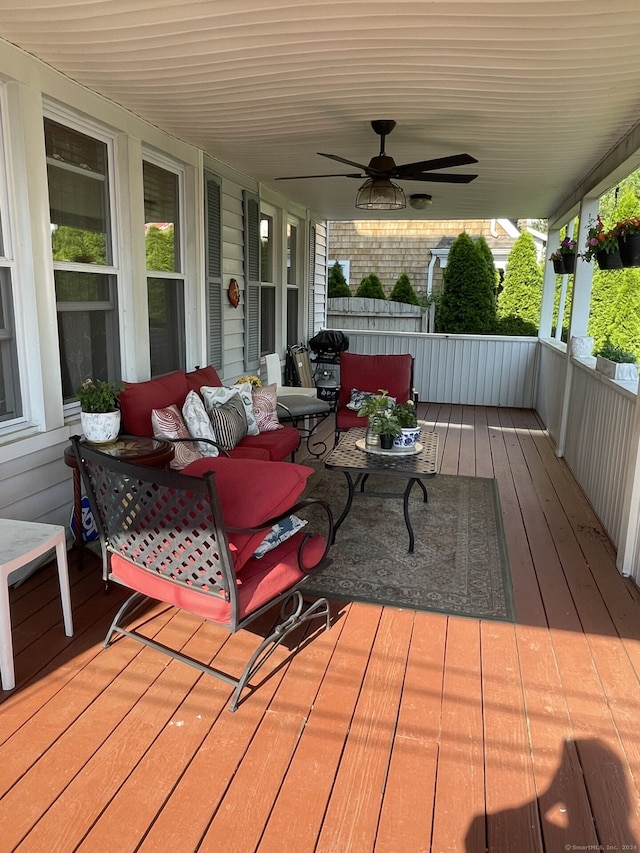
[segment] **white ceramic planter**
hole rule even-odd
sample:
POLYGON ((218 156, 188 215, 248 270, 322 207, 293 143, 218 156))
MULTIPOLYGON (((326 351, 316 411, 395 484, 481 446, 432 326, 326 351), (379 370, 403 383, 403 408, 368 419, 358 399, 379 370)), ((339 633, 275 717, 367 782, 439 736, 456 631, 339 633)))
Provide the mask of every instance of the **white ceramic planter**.
POLYGON ((608 377, 615 380, 622 381, 633 381, 638 380, 638 368, 636 364, 614 362, 601 356, 597 356, 596 361, 596 369, 608 377))
POLYGON ((570 352, 572 356, 578 358, 585 357, 589 357, 592 355, 594 343, 594 338, 590 336, 576 336, 571 337, 570 346, 570 352))
POLYGON ((95 413, 81 411, 81 418, 82 430, 86 441, 92 444, 107 444, 115 441, 120 431, 121 415, 120 410, 116 410, 111 412, 95 413))
POLYGON ((420 434, 420 426, 409 428, 402 428, 402 432, 401 435, 395 438, 393 444, 394 448, 402 449, 406 449, 415 445, 419 438, 420 434))

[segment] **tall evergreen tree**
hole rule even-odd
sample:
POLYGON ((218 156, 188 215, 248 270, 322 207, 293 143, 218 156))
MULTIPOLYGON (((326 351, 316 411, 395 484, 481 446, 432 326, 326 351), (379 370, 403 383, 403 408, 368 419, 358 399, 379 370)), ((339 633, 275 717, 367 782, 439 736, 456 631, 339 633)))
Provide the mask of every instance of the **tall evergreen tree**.
POLYGON ((437 331, 464 334, 490 334, 494 331, 496 323, 496 309, 494 293, 494 285, 485 259, 478 250, 468 234, 462 233, 454 241, 450 248, 444 276, 444 286, 436 317, 437 331))
POLYGON ((380 280, 375 273, 371 273, 362 280, 356 294, 359 297, 366 297, 371 298, 386 299, 382 285, 380 280))
POLYGON ((351 292, 344 275, 343 269, 339 261, 335 261, 329 270, 328 281, 328 298, 351 296, 351 292))
POLYGON ((494 291, 497 287, 499 280, 499 275, 495 265, 493 254, 484 236, 480 235, 475 242, 476 247, 485 260, 489 270, 494 286, 494 291))
POLYGON ((416 305, 418 304, 418 298, 407 274, 403 272, 396 282, 389 298, 391 300, 407 304, 416 305))
POLYGON ((502 291, 498 300, 497 312, 499 318, 518 317, 532 324, 537 329, 539 325, 542 293, 543 272, 537 257, 535 242, 531 234, 525 231, 516 240, 508 256, 502 291))

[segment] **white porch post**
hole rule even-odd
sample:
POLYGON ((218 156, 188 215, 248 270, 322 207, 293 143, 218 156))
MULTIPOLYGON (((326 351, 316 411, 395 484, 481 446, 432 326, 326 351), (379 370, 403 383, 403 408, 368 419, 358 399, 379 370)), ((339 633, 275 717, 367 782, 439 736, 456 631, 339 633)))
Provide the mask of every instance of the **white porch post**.
POLYGON ((547 241, 544 269, 540 322, 539 327, 539 337, 544 338, 550 338, 553 319, 554 302, 556 279, 556 275, 549 260, 550 255, 559 247, 559 235, 560 229, 554 228, 549 230, 547 241))
MULTIPOLYGON (((565 380, 561 411, 561 417, 556 448, 556 455, 560 457, 564 455, 568 417, 571 400, 571 393, 573 374, 573 368, 570 351, 570 341, 572 336, 584 336, 587 332, 590 308, 592 276, 592 265, 577 257, 574 279, 568 335, 569 339, 566 348, 566 365, 565 380)), ((579 223, 577 238, 577 250, 579 254, 584 246, 589 226, 589 220, 597 214, 600 199, 584 197, 580 206, 579 223)), ((569 234, 573 233, 572 222, 568 229, 569 234)), ((562 322, 559 317, 558 326, 562 322)))

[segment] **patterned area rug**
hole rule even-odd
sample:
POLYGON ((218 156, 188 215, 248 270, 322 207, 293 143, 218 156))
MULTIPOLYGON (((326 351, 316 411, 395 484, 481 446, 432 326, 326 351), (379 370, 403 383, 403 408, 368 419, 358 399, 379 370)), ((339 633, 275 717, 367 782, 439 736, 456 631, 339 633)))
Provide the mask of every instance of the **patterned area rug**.
MULTIPOLYGON (((333 564, 304 582, 303 591, 342 600, 359 601, 487 619, 515 621, 510 573, 503 534, 497 484, 494 479, 440 475, 425 481, 429 502, 424 505, 418 484, 414 485, 409 504, 409 512, 415 535, 415 547, 412 555, 407 552, 409 539, 403 515, 402 497, 405 481, 371 475, 367 483, 367 491, 398 491, 398 498, 355 497, 351 511, 337 533, 335 543, 330 552, 333 564)), ((306 494, 328 501, 337 519, 348 497, 344 474, 321 469, 310 479, 306 494)))

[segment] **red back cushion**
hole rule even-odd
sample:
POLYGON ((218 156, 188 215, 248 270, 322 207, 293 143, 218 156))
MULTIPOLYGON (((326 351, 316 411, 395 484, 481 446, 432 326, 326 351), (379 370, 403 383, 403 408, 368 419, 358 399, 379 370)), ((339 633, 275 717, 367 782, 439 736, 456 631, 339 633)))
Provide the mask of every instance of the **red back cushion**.
POLYGON ((147 381, 136 383, 125 383, 125 389, 119 397, 124 433, 140 436, 153 436, 153 428, 151 420, 151 411, 175 404, 181 409, 188 390, 187 382, 183 371, 176 371, 147 381))
POLYGON ((186 373, 186 379, 189 390, 193 390, 199 394, 202 386, 222 387, 222 382, 216 370, 213 366, 206 366, 186 373))
MULTIPOLYGON (((291 508, 303 492, 313 469, 307 466, 292 463, 251 459, 229 458, 219 456, 203 458, 188 465, 182 472, 187 475, 202 476, 209 471, 215 471, 215 483, 220 499, 225 525, 238 528, 256 527, 291 508)), ((268 529, 256 534, 230 532, 228 536, 237 570, 241 568, 267 534, 268 529)))
POLYGON ((345 352, 340 356, 340 388, 338 408, 344 408, 349 402, 352 389, 376 393, 381 389, 387 390, 390 397, 395 397, 398 404, 407 402, 411 395, 412 370, 413 358, 410 354, 393 354, 363 355, 345 352))

